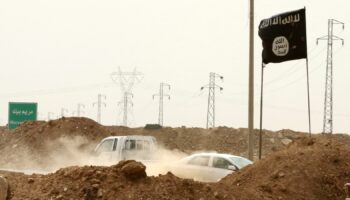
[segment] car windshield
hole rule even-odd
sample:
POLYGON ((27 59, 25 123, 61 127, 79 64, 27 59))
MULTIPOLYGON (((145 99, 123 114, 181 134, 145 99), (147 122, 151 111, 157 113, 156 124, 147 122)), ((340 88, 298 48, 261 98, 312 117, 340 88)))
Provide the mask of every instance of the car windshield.
POLYGON ((236 166, 240 169, 250 164, 252 164, 252 161, 249 160, 245 158, 241 157, 238 157, 232 156, 230 157, 229 157, 231 161, 233 161, 236 166))
POLYGON ((101 143, 96 151, 97 153, 106 152, 110 152, 114 150, 115 150, 115 146, 113 146, 114 140, 115 139, 108 139, 104 141, 103 140, 102 145, 101 143))

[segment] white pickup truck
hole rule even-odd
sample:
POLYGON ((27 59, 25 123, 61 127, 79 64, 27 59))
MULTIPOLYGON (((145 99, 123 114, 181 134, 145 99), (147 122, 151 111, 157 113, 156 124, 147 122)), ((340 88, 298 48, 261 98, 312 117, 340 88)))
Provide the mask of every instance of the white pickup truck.
POLYGON ((157 144, 156 139, 152 136, 148 136, 131 135, 127 136, 112 136, 105 138, 99 143, 95 149, 94 153, 97 157, 100 162, 111 163, 119 162, 121 160, 152 160, 154 154, 157 149, 157 144))

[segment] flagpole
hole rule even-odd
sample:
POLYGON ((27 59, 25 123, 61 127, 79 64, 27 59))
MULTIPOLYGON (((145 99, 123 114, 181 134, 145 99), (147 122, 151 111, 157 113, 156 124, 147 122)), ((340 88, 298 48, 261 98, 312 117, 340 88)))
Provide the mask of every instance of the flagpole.
POLYGON ((248 130, 249 134, 248 139, 248 158, 253 161, 254 141, 254 0, 250 0, 250 20, 249 45, 249 84, 248 105, 248 130))
POLYGON ((260 122, 259 139, 259 160, 261 159, 262 153, 262 126, 263 120, 262 122, 263 112, 263 86, 264 80, 263 82, 264 74, 264 67, 265 67, 262 61, 261 68, 262 68, 261 75, 261 90, 260 107, 260 122))
POLYGON ((307 23, 306 18, 306 7, 304 7, 305 11, 305 38, 306 42, 305 40, 306 46, 306 65, 307 81, 307 89, 308 105, 308 115, 309 131, 309 137, 311 137, 311 120, 310 103, 310 97, 309 80, 309 69, 308 62, 309 64, 308 60, 307 47, 307 30, 306 21, 307 23))

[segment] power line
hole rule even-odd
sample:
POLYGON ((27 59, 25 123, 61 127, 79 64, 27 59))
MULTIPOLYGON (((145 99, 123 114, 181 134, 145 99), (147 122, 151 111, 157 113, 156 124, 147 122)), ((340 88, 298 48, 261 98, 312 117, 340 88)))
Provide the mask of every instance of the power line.
POLYGON ((89 91, 101 88, 106 88, 113 87, 113 83, 111 82, 107 83, 95 84, 89 84, 85 85, 68 87, 60 88, 56 88, 37 90, 29 91, 10 93, 4 93, 0 94, 0 97, 18 97, 46 95, 51 95, 65 93, 74 93, 86 91, 89 91))
POLYGON ((159 96, 159 107, 158 124, 162 126, 163 126, 163 109, 164 105, 163 104, 163 100, 164 96, 168 97, 168 99, 170 99, 170 95, 164 93, 164 87, 168 88, 170 91, 170 85, 166 83, 160 83, 160 87, 159 92, 158 94, 154 94, 153 96, 153 100, 155 96, 159 96))
POLYGON ((101 110, 102 104, 105 108, 106 106, 106 102, 105 104, 102 100, 102 97, 105 101, 106 100, 106 96, 101 94, 98 94, 98 98, 97 102, 95 102, 94 101, 93 106, 97 105, 97 122, 101 124, 101 110))
MULTIPOLYGON (((271 80, 264 83, 265 86, 270 85, 270 84, 280 80, 284 80, 286 75, 288 75, 289 77, 293 74, 304 68, 300 67, 295 67, 297 66, 304 63, 304 61, 299 60, 293 65, 287 68, 289 69, 277 76, 279 77, 276 78, 271 80)), ((312 56, 308 56, 309 58, 309 60, 315 59, 317 57, 321 55, 321 54, 325 49, 326 48, 322 49, 316 54, 312 56)), ((309 55, 313 53, 316 48, 316 46, 308 53, 309 55)))
MULTIPOLYGON (((284 89, 297 83, 298 83, 299 80, 303 79, 306 75, 304 74, 295 79, 277 88, 271 89, 264 93, 268 95, 282 89, 284 89)), ((321 69, 321 68, 323 64, 322 62, 317 65, 317 66, 310 70, 309 74, 311 75, 312 74, 316 71, 320 69, 321 69)), ((338 49, 334 51, 333 55, 335 55, 340 49, 339 47, 338 49)), ((327 61, 325 60, 324 60, 322 61, 327 61)))
POLYGON ((344 40, 341 38, 337 36, 333 35, 333 25, 338 24, 342 25, 343 30, 344 28, 344 23, 336 20, 334 19, 328 19, 328 34, 325 36, 316 39, 317 44, 319 40, 327 40, 327 54, 326 75, 325 90, 324 105, 324 109, 323 130, 323 134, 332 134, 333 130, 333 42, 334 40, 338 40, 342 41, 342 45, 344 45, 344 40))
POLYGON ((224 89, 222 87, 215 84, 215 80, 217 77, 223 80, 223 76, 220 75, 212 72, 210 72, 209 77, 209 84, 206 85, 202 87, 201 88, 202 91, 204 88, 208 88, 209 90, 208 98, 207 117, 207 121, 206 128, 214 128, 215 126, 215 89, 219 88, 220 90, 220 91, 224 89))

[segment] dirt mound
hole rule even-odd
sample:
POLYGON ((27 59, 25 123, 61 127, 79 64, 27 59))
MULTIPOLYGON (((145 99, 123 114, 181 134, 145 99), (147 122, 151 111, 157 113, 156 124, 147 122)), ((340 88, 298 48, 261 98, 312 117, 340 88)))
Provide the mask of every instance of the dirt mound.
POLYGON ((52 174, 46 175, 33 175, 29 176, 16 173, 2 172, 7 178, 10 184, 10 194, 9 199, 13 200, 32 199, 83 199, 87 200, 98 199, 147 199, 151 200, 156 199, 176 199, 180 200, 187 199, 196 199, 200 200, 215 199, 233 199, 233 196, 229 194, 226 190, 221 188, 215 189, 211 185, 178 178, 169 173, 158 177, 144 177, 137 179, 129 178, 130 174, 123 173, 123 169, 127 164, 140 165, 134 161, 130 161, 107 167, 98 167, 94 166, 76 167, 72 167, 61 169, 52 174))
POLYGON ((5 200, 7 199, 8 189, 8 183, 6 179, 4 177, 0 176, 0 200, 5 200))
MULTIPOLYGON (((220 127, 212 129, 194 128, 167 128, 155 129, 153 130, 141 128, 133 128, 110 126, 106 128, 114 135, 128 135, 132 134, 145 135, 150 135, 156 137, 158 142, 166 148, 169 149, 176 149, 188 153, 192 153, 198 151, 214 151, 222 153, 229 153, 246 157, 248 156, 248 129, 242 128, 237 129, 225 127, 220 127)), ((280 131, 274 132, 266 130, 263 130, 263 156, 267 155, 272 152, 287 147, 285 146, 296 138, 305 136, 308 134, 293 131, 285 129, 280 131)), ((257 158, 258 152, 258 144, 256 141, 253 155, 257 158)), ((258 141, 259 135, 259 131, 255 129, 254 134, 255 140, 258 141)))
POLYGON ((255 164, 229 176, 222 180, 218 185, 224 185, 232 188, 236 193, 236 197, 241 200, 256 199, 286 199, 325 200, 344 199, 344 184, 350 181, 350 146, 336 141, 343 136, 335 135, 331 138, 321 136, 310 138, 306 137, 297 139, 289 145, 287 149, 272 154, 266 158, 255 163, 255 164))
POLYGON ((53 140, 60 137, 65 136, 83 136, 92 141, 99 140, 102 135, 102 137, 108 135, 106 130, 103 126, 88 118, 78 117, 74 117, 66 118, 64 117, 59 119, 46 122, 42 121, 32 121, 26 122, 22 124, 17 128, 13 130, 11 134, 16 135, 23 135, 25 140, 31 139, 32 145, 35 139, 40 144, 40 138, 53 140))
POLYGON ((133 161, 124 161, 110 167, 103 167, 91 166, 63 168, 54 173, 47 175, 26 175, 15 173, 0 171, 8 180, 10 187, 9 199, 13 200, 22 199, 142 199, 197 199, 201 200, 222 199, 232 199, 249 200, 253 199, 288 200, 341 200, 345 198, 344 184, 350 181, 350 147, 336 141, 338 139, 331 139, 319 137, 309 138, 303 137, 289 144, 288 148, 272 154, 266 158, 251 165, 239 172, 234 173, 218 183, 207 184, 178 178, 170 173, 153 177, 144 176, 144 166, 140 163, 133 161))
MULTIPOLYGON (((9 183, 9 199, 180 199, 238 199, 242 200, 259 199, 294 199, 317 200, 344 199, 343 185, 350 180, 350 136, 337 134, 329 138, 318 135, 314 135, 309 139, 305 133, 299 133, 287 129, 275 132, 264 130, 263 135, 263 154, 265 158, 246 168, 225 178, 221 182, 214 184, 206 184, 178 178, 170 173, 154 177, 147 177, 145 173, 145 167, 140 163, 132 161, 124 161, 110 167, 88 166, 83 163, 77 163, 76 158, 85 156, 102 138, 112 135, 150 135, 156 137, 159 143, 169 149, 176 149, 183 152, 206 151, 214 151, 246 156, 248 147, 247 141, 248 135, 247 129, 237 129, 222 127, 213 129, 187 128, 171 128, 153 129, 118 127, 105 127, 87 118, 64 118, 48 122, 29 122, 22 124, 19 128, 10 131, 6 130, 0 132, 0 168, 9 167, 19 169, 37 168, 46 169, 48 164, 59 167, 78 165, 85 167, 70 167, 61 169, 54 173, 46 175, 35 174, 30 176, 19 173, 0 171, 0 175, 5 176, 9 183)), ((257 155, 258 144, 256 142, 254 155, 257 155)), ((257 141, 259 131, 255 130, 255 136, 257 141)))
MULTIPOLYGON (((212 129, 192 128, 163 128, 159 129, 131 128, 119 126, 103 126, 88 118, 63 118, 47 122, 40 121, 24 123, 16 129, 11 131, 4 129, 0 134, 1 138, 0 143, 0 168, 25 169, 37 169, 50 170, 73 165, 82 165, 93 164, 86 161, 90 159, 90 153, 102 138, 112 135, 150 135, 155 137, 160 145, 168 149, 188 154, 200 151, 214 151, 222 153, 228 153, 247 157, 248 153, 248 130, 243 128, 237 129, 225 127, 220 127, 212 129)), ((284 148, 296 138, 306 136, 306 134, 286 129, 275 132, 263 130, 263 149, 262 153, 263 157, 273 152, 284 148)), ((350 136, 344 135, 338 141, 350 144, 350 136)), ((256 142, 254 150, 254 156, 256 161, 258 153, 258 143, 256 142)), ((255 130, 255 140, 258 141, 258 130, 255 130)))
POLYGON ((90 151, 101 138, 109 135, 107 130, 102 126, 92 120, 85 118, 61 118, 61 119, 45 122, 40 121, 36 122, 27 122, 22 124, 16 129, 3 133, 0 142, 0 166, 3 168, 46 168, 47 162, 60 162, 56 158, 64 156, 66 160, 70 160, 76 152, 71 151, 90 151))

